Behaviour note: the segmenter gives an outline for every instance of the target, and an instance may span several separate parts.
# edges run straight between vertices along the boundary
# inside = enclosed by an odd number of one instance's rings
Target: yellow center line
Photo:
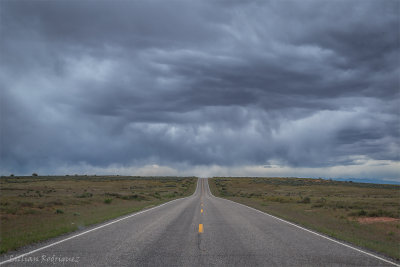
[[[203,199],[204,185],[203,180],[201,180],[201,200]],[[204,231],[203,224],[199,224],[198,232],[201,233],[205,232]],[[201,207],[202,207],[203,207],[203,203],[201,201]],[[201,214],[202,212],[203,214],[203,209],[201,208]]]

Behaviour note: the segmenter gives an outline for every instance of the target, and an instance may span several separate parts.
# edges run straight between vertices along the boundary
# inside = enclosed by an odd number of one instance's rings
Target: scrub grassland
[[[400,256],[400,186],[396,185],[343,182],[319,179],[281,178],[220,178],[209,179],[210,189],[214,195],[247,205],[260,210],[325,234],[332,237],[378,252],[398,260]]]
[[[192,177],[140,177],[106,176],[37,176],[25,177],[0,177],[0,252],[4,253],[26,245],[80,229],[86,226],[98,223],[160,204],[175,199],[191,195],[195,189],[197,179]]]

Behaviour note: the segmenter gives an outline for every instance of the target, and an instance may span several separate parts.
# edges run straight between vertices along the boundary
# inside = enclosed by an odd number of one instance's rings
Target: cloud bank
[[[0,37],[1,139],[0,152],[1,174],[62,173],[85,172],[135,174],[199,175],[203,176],[228,175],[346,177],[399,179],[399,24],[399,1],[367,1],[113,1],[4,1],[0,3]]]

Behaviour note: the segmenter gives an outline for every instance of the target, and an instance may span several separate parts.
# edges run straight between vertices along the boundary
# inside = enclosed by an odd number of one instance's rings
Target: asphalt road
[[[239,204],[212,196],[209,189],[207,179],[199,179],[196,191],[192,196],[170,202],[152,209],[132,215],[79,234],[71,234],[66,241],[65,237],[47,242],[48,247],[43,249],[39,246],[29,249],[38,251],[26,255],[13,262],[4,263],[5,258],[1,260],[5,266],[46,266],[65,265],[86,266],[393,266],[393,264],[371,256],[287,223],[263,213]]]

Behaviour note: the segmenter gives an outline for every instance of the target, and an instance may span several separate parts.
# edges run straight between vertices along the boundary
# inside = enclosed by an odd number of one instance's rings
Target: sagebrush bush
[[[62,214],[65,212],[63,210],[59,209],[58,209],[54,212],[57,214]]]
[[[311,202],[311,199],[308,197],[307,197],[303,198],[303,199],[299,201],[299,203],[303,203],[307,204]]]

